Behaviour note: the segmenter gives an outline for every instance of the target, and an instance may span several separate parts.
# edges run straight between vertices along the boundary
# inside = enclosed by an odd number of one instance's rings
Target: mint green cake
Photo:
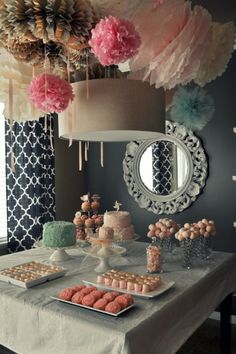
[[[76,242],[76,227],[73,223],[64,221],[52,221],[54,222],[49,222],[43,225],[43,245],[46,247],[66,247],[73,246]]]

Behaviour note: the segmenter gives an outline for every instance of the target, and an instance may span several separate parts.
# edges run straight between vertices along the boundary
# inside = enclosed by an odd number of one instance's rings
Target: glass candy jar
[[[152,273],[161,273],[162,271],[161,252],[161,250],[158,244],[156,237],[152,237],[152,241],[150,245],[146,248],[147,262],[147,272]]]

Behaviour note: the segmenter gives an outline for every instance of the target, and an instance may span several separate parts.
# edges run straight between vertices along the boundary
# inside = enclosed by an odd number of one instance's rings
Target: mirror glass
[[[141,208],[145,208],[150,211],[156,214],[173,214],[182,211],[191,205],[196,199],[204,187],[207,176],[208,166],[206,155],[200,140],[191,130],[187,130],[184,126],[167,120],[166,123],[166,134],[152,140],[146,141],[137,141],[131,142],[127,145],[125,157],[123,163],[124,179],[128,187],[128,191],[134,198]]]
[[[147,148],[143,153],[140,160],[139,169],[140,176],[143,183],[148,190],[158,195],[165,196],[175,192],[184,185],[187,177],[187,157],[184,151],[177,145],[170,141],[161,140],[156,142],[149,146]]]

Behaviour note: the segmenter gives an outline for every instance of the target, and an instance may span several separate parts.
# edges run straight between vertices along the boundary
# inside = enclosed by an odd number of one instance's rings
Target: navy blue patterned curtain
[[[55,175],[54,164],[54,150],[51,146],[50,141],[50,125],[52,137],[53,135],[52,117],[48,117],[47,131],[44,130],[44,117],[37,121],[30,121],[22,123],[14,122],[12,129],[12,140],[9,125],[6,121],[6,169],[7,199],[7,215],[8,237],[8,248],[10,252],[15,252],[31,248],[40,237],[42,233],[42,225],[48,221],[54,220],[55,214],[55,186],[54,179]],[[12,146],[15,158],[15,174],[11,168],[11,146]]]
[[[172,143],[165,141],[158,141],[152,145],[152,151],[153,185],[153,191],[160,195],[167,195],[173,192],[172,187],[173,178],[172,163],[171,164],[172,156]]]

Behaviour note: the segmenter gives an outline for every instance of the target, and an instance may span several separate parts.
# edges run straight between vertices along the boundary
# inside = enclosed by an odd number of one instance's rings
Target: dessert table
[[[56,301],[49,297],[57,295],[61,289],[80,283],[84,280],[93,281],[97,279],[94,270],[96,259],[84,255],[80,249],[76,249],[67,251],[73,258],[60,264],[69,269],[64,277],[27,289],[22,288],[0,281],[0,344],[7,347],[20,354],[64,354],[68,353],[101,354],[171,354],[176,352],[189,337],[226,297],[221,308],[225,310],[223,318],[226,324],[229,316],[227,315],[229,295],[236,291],[236,255],[219,252],[214,252],[212,260],[197,264],[190,270],[183,269],[178,254],[170,258],[164,264],[163,279],[167,281],[175,280],[175,285],[165,293],[153,299],[135,298],[135,307],[118,317],[113,317]],[[145,273],[146,257],[145,253],[146,243],[133,242],[127,256],[114,257],[111,261],[113,267],[137,273]],[[0,257],[0,268],[2,269],[32,260],[49,262],[51,251],[39,248]]]

